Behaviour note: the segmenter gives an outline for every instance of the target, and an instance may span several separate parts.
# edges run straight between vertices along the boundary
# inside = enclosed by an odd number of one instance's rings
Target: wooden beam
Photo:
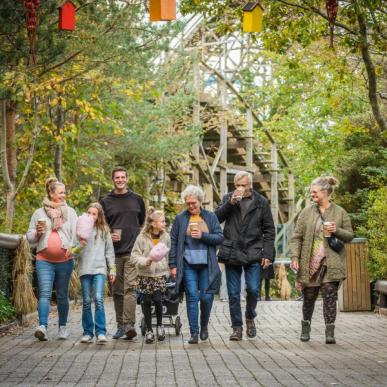
[[[225,146],[221,145],[218,150],[216,154],[212,164],[210,168],[211,174],[213,175],[217,167],[221,157],[224,147]]]
[[[279,224],[278,223],[278,215],[279,211],[278,200],[278,171],[277,148],[276,143],[272,144],[272,152],[271,157],[273,170],[271,172],[271,207],[273,218],[275,225]]]

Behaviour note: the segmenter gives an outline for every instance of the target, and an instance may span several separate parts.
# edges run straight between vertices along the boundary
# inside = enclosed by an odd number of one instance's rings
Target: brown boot
[[[238,327],[233,327],[233,331],[229,339],[232,341],[241,341],[242,339],[243,334],[242,327]]]
[[[252,338],[256,336],[256,328],[255,324],[254,319],[250,320],[251,319],[246,319],[246,333],[249,338]]]

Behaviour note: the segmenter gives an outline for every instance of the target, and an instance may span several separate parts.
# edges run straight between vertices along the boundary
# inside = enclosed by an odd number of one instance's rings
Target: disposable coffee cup
[[[244,192],[244,190],[242,189],[236,189],[236,195],[235,197],[237,201],[238,201],[242,200]]]
[[[198,223],[196,222],[190,222],[189,227],[190,225],[190,230],[191,232],[194,231],[198,230]]]
[[[46,224],[46,219],[42,218],[43,219],[38,219],[37,224],[41,226],[45,226]]]
[[[113,228],[112,231],[113,233],[118,235],[119,236],[119,240],[121,240],[122,230],[123,229]]]
[[[323,225],[323,233],[324,237],[330,237],[331,235],[332,234],[328,231],[328,227],[332,225],[332,222],[324,222]]]

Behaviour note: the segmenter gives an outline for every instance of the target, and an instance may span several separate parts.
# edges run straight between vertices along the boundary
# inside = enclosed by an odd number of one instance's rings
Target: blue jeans
[[[245,319],[254,319],[256,316],[256,307],[259,293],[260,277],[261,270],[259,262],[254,264],[242,266],[229,265],[225,265],[226,269],[227,288],[229,299],[229,307],[232,327],[242,327],[243,323],[240,300],[241,286],[241,281],[242,269],[245,274],[246,290],[247,294],[246,299],[246,304]]]
[[[104,291],[106,276],[103,274],[97,274],[93,275],[82,275],[80,278],[82,289],[82,296],[83,300],[82,309],[82,319],[83,335],[88,335],[93,337],[95,331],[96,336],[101,334],[106,335],[106,320],[104,308]],[[92,304],[92,292],[94,292],[95,310],[95,324],[93,320],[91,302]]]
[[[59,263],[54,263],[38,260],[36,262],[36,270],[38,282],[39,296],[38,308],[39,324],[47,327],[48,323],[48,317],[50,309],[50,303],[52,294],[53,284],[55,282],[57,305],[59,320],[59,326],[66,326],[69,308],[68,289],[70,280],[74,265],[73,259],[68,261]]]
[[[199,316],[199,308],[198,304],[200,300],[200,325],[204,327],[208,327],[208,324],[214,298],[213,294],[205,292],[209,285],[209,276],[208,265],[192,265],[184,261],[183,278],[186,295],[187,314],[189,322],[191,334],[199,333],[199,326],[198,322]]]

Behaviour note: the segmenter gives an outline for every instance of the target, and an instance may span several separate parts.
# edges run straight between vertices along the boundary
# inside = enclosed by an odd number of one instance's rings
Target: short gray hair
[[[192,196],[197,198],[200,202],[203,202],[204,198],[204,193],[201,187],[193,185],[188,185],[181,194],[181,197],[184,202],[188,196]]]
[[[250,173],[245,171],[240,171],[236,173],[234,177],[234,184],[235,184],[240,180],[245,177],[247,177],[251,188],[252,186],[252,177]]]
[[[321,190],[325,190],[327,191],[330,196],[334,190],[334,186],[338,186],[339,182],[338,181],[335,177],[331,176],[323,176],[317,178],[312,181],[311,185],[315,185],[319,187]]]

